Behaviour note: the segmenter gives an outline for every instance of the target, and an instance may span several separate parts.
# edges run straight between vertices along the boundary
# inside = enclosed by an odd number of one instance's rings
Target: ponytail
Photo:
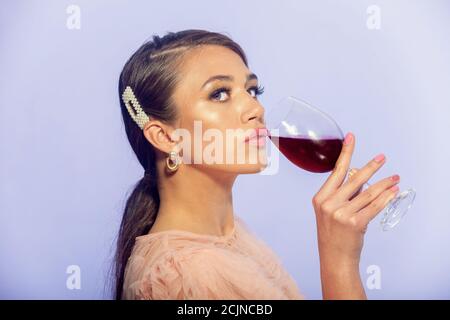
[[[135,238],[148,233],[155,221],[159,207],[159,195],[155,177],[145,173],[143,178],[137,182],[133,190],[126,203],[120,228],[117,243],[117,248],[115,262],[116,281],[115,296],[115,300],[121,300],[124,281],[125,269],[135,243]]]

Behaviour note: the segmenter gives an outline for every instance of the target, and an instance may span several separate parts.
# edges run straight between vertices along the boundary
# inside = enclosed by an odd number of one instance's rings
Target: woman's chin
[[[268,165],[267,163],[259,163],[255,164],[250,164],[242,165],[240,172],[242,174],[251,174],[258,173],[264,170]]]

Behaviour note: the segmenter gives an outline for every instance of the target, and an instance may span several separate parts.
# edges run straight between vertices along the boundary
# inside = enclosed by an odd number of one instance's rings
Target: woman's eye
[[[226,96],[230,94],[229,93],[230,90],[225,88],[221,88],[213,92],[210,96],[211,99],[223,102],[224,101],[226,100]]]
[[[254,92],[252,96],[255,98],[260,95],[264,92],[264,87],[260,86],[254,86],[249,89],[250,93],[252,91]]]
[[[221,102],[225,102],[230,94],[231,90],[232,89],[224,87],[218,89],[214,91],[210,94],[210,99]],[[264,92],[264,87],[260,86],[254,86],[250,88],[249,87],[248,92],[253,96],[251,97],[256,98]]]

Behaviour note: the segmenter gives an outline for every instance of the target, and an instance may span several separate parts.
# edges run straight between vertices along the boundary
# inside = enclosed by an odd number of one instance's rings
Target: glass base
[[[384,215],[380,223],[383,231],[387,231],[392,229],[398,224],[409,209],[414,201],[416,193],[414,189],[410,189],[400,192],[396,197],[392,199],[384,209]]]

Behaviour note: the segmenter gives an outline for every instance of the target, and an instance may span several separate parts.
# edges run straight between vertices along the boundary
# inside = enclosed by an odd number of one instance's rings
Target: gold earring
[[[174,172],[178,169],[180,164],[180,160],[178,157],[178,156],[177,152],[173,151],[170,151],[169,155],[166,159],[166,163],[167,167],[170,172]],[[173,164],[171,163],[172,161],[173,163]]]

